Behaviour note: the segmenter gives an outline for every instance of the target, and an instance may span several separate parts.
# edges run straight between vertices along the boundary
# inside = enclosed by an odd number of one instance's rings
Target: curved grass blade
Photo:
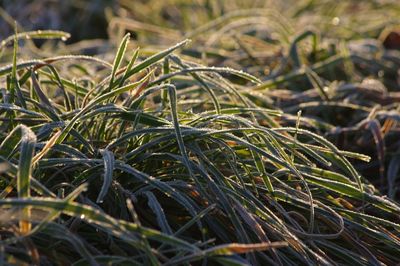
[[[103,155],[104,167],[104,174],[103,178],[104,178],[100,193],[99,194],[96,201],[98,203],[102,203],[104,198],[106,195],[112,182],[114,165],[115,160],[114,155],[111,151],[110,151],[106,149],[101,151],[102,155]]]
[[[60,39],[64,41],[66,41],[69,37],[70,39],[70,34],[66,32],[54,30],[39,30],[35,31],[31,31],[19,33],[17,33],[4,39],[0,44],[0,50],[4,48],[7,44],[16,39],[16,40],[25,39],[29,40],[30,39]]]
[[[169,235],[173,235],[172,229],[171,228],[166,218],[165,213],[162,207],[155,196],[151,191],[148,191],[143,194],[147,197],[148,201],[148,205],[153,212],[156,216],[157,218],[157,222],[161,229],[161,231]]]

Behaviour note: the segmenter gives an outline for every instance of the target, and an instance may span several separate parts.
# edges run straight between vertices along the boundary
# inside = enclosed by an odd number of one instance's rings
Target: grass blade
[[[36,137],[34,133],[27,127],[23,125],[20,126],[21,132],[21,143],[19,163],[18,167],[17,184],[18,198],[30,198],[30,189],[31,163],[33,158],[34,150],[36,142]],[[30,218],[30,212],[29,208],[24,208],[22,211],[23,214],[20,223],[20,228],[21,234],[28,234],[31,229]]]

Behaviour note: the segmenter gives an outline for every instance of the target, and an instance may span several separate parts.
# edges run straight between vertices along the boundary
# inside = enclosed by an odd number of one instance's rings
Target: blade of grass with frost
[[[172,55],[168,55],[170,56],[165,57],[163,61],[163,75],[168,75],[171,71],[170,67],[171,69],[170,63],[170,59]],[[161,94],[162,106],[163,107],[165,108],[167,106],[168,102],[168,92],[167,90],[163,90]],[[167,83],[171,83],[168,80],[164,82]]]
[[[167,84],[165,86],[168,91],[169,97],[170,102],[171,114],[173,121],[177,141],[181,154],[184,159],[185,165],[191,177],[195,177],[194,176],[187,153],[181,132],[181,131],[178,118],[177,107],[177,103],[176,88],[172,85]]]
[[[85,55],[63,55],[59,56],[45,58],[41,60],[45,62],[44,66],[43,64],[37,64],[34,68],[34,70],[36,70],[47,65],[47,64],[51,64],[56,63],[62,61],[68,61],[66,60],[73,61],[80,61],[78,60],[93,62],[97,63],[107,68],[112,68],[112,65],[108,62],[99,58],[91,56]]]
[[[231,74],[252,82],[253,83],[257,84],[261,84],[261,81],[257,78],[253,76],[252,75],[239,70],[231,69],[233,68],[221,67],[190,67],[192,68],[187,68],[171,73],[165,75],[160,77],[156,80],[152,81],[148,86],[152,86],[160,83],[166,80],[171,79],[171,77],[188,73],[205,72],[211,72],[222,73]]]
[[[130,61],[129,62],[123,75],[120,81],[119,86],[121,87],[127,78],[128,76],[128,74],[131,70],[138,57],[139,53],[139,47],[134,50],[136,51],[134,51]]]
[[[20,154],[18,168],[17,184],[18,198],[30,198],[30,186],[31,164],[34,152],[34,148],[36,143],[36,137],[34,133],[27,127],[22,124],[20,128],[21,132],[21,141]],[[27,234],[31,230],[30,217],[30,211],[29,207],[22,209],[22,218],[20,221],[20,231],[23,235]]]
[[[31,31],[19,33],[14,34],[14,35],[8,37],[2,41],[1,40],[0,47],[0,52],[7,44],[16,39],[18,40],[23,39],[28,39],[26,40],[33,39],[60,39],[64,41],[66,41],[69,37],[70,39],[70,34],[66,32],[54,30],[40,30],[36,31]]]
[[[154,194],[150,191],[147,191],[143,194],[147,197],[148,201],[148,205],[149,207],[153,212],[156,215],[156,219],[159,226],[160,227],[162,232],[169,235],[173,235],[173,232],[166,218],[165,213],[161,205],[158,201]]]
[[[107,68],[112,68],[111,64],[105,61],[95,57],[83,55],[63,55],[65,56],[60,56],[41,59],[42,60],[36,60],[38,59],[24,61],[17,63],[16,62],[16,67],[15,67],[17,70],[29,67],[33,67],[35,71],[49,64],[56,63],[60,61],[73,60],[91,61],[99,64]],[[12,72],[13,66],[13,64],[9,64],[0,68],[0,76],[6,75]]]
[[[362,213],[361,212],[344,209],[340,211],[342,211],[354,217],[359,217],[363,218],[367,221],[374,221],[380,224],[384,225],[388,225],[394,228],[396,228],[396,230],[400,230],[400,224],[385,219],[379,218],[375,216]],[[379,234],[379,232],[377,232],[374,230],[370,228],[366,227],[365,230],[372,231],[376,234],[380,235]],[[395,244],[398,246],[400,246],[400,241],[399,243],[398,238]],[[360,227],[364,227],[361,223],[360,226]]]
[[[67,111],[71,111],[73,107],[72,106],[70,98],[66,90],[58,72],[55,67],[49,64],[48,67],[53,74],[53,76],[49,78],[51,78],[51,80],[55,80],[62,92],[64,96],[64,99],[65,107]]]
[[[104,165],[103,186],[102,184],[101,190],[97,198],[96,202],[98,203],[102,203],[104,198],[106,195],[112,182],[114,165],[115,160],[114,155],[111,151],[110,151],[106,149],[101,151],[102,155],[103,155]]]
[[[299,165],[297,164],[298,169],[303,173],[307,174],[328,179],[342,183],[349,184],[349,185],[356,184],[347,177],[343,175],[342,174],[327,170],[316,167],[307,166],[303,165]]]
[[[16,35],[14,35],[13,55],[13,59],[11,75],[11,88],[10,86],[11,102],[15,101],[14,100],[14,94],[15,92],[19,101],[19,102],[24,109],[27,109],[26,103],[23,95],[18,81],[17,70],[17,59],[18,41],[16,37]],[[16,27],[15,30],[16,32]]]
[[[174,51],[184,46],[190,42],[191,41],[187,39],[171,47],[152,56],[146,59],[135,66],[128,72],[127,73],[126,78],[128,78],[132,75],[150,66],[167,56]]]
[[[115,75],[120,66],[122,61],[125,54],[126,49],[129,42],[130,36],[130,35],[128,32],[123,38],[118,48],[117,53],[114,60],[113,65],[110,81],[108,89],[106,92],[112,90],[114,81]],[[120,79],[123,80],[123,79],[124,78]]]
[[[76,82],[72,82],[66,79],[60,77],[60,81],[63,86],[64,88],[65,86],[65,90],[76,96],[76,98],[75,100],[80,97],[84,97],[87,93],[88,92],[86,88],[82,86],[79,86]],[[41,75],[47,76],[48,78],[52,79],[55,77],[49,73],[44,71],[38,70],[38,73]]]
[[[54,119],[54,121],[60,121],[60,119],[57,114],[53,106],[49,100],[40,87],[40,86],[34,72],[32,70],[31,75],[31,77],[32,85],[36,94],[40,101],[46,109],[50,114],[50,117]]]
[[[18,64],[16,61],[16,67],[15,65],[16,70],[17,70],[25,68],[42,64],[45,64],[45,62],[41,60],[29,60],[27,61],[19,62]],[[12,73],[14,64],[10,64],[2,67],[0,67],[0,76],[3,76]]]
[[[354,152],[339,150],[339,154],[345,157],[355,159],[362,161],[367,162],[367,163],[371,161],[371,157],[366,155]],[[312,150],[319,151],[325,153],[333,153],[335,152],[331,150],[324,147],[319,146],[310,144],[301,144],[303,145],[310,148]],[[328,164],[324,163],[324,164],[329,166],[331,164]]]
[[[270,115],[276,116],[280,116],[284,113],[282,111],[278,110],[269,109],[261,108],[253,107],[255,108],[235,107],[231,107],[233,108],[225,108],[221,109],[221,113],[219,114],[228,114],[237,115],[251,112],[262,113],[267,113]],[[214,114],[218,114],[214,111],[210,110],[212,111],[205,111],[201,113],[199,119],[203,119],[204,115]]]

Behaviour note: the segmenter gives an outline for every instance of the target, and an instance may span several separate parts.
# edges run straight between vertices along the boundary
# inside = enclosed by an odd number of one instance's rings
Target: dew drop
[[[67,39],[67,37],[66,36],[62,36],[61,39],[62,41],[66,41]]]
[[[83,213],[80,217],[80,219],[84,219],[85,217],[85,215]]]
[[[25,35],[25,38],[28,40],[32,38],[28,35]]]
[[[340,18],[338,17],[334,17],[332,20],[332,24],[335,26],[339,25],[340,21]]]

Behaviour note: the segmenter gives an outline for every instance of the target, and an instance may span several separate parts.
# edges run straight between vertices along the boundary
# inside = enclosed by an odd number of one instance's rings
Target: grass
[[[1,264],[122,265],[195,265],[199,264],[234,265],[312,265],[316,264],[393,265],[398,262],[400,243],[399,204],[395,188],[398,183],[397,94],[396,71],[399,62],[396,51],[362,42],[367,36],[376,39],[385,26],[373,21],[368,24],[357,15],[353,25],[364,25],[363,29],[327,26],[336,30],[306,30],[294,22],[310,18],[317,25],[343,14],[339,21],[351,18],[347,4],[338,4],[329,12],[317,3],[299,4],[279,16],[282,7],[265,10],[235,11],[228,8],[245,8],[235,1],[225,6],[185,6],[182,0],[168,6],[182,13],[182,24],[177,24],[183,32],[192,27],[188,11],[198,8],[196,23],[212,20],[185,34],[175,31],[181,42],[162,48],[148,45],[165,46],[165,41],[156,29],[174,22],[172,18],[158,17],[154,11],[163,5],[143,5],[143,12],[152,16],[129,14],[140,22],[134,24],[128,16],[112,18],[110,27],[135,24],[135,42],[121,27],[109,42],[120,40],[113,52],[101,53],[95,57],[64,53],[86,49],[84,42],[68,46],[49,40],[39,49],[34,49],[32,39],[52,38],[65,40],[69,34],[58,31],[17,33],[2,44],[0,115],[0,260]],[[265,23],[272,18],[277,23],[270,32],[254,31],[254,24]],[[382,11],[372,11],[372,3],[360,6],[378,18]],[[153,32],[142,35],[142,25],[154,23]]]
[[[354,162],[356,168],[385,194],[394,199],[398,199],[398,178],[397,163],[400,144],[396,141],[398,108],[398,49],[386,49],[391,46],[399,48],[399,43],[389,38],[391,32],[398,31],[400,7],[395,1],[349,1],[338,3],[330,1],[306,1],[286,2],[257,1],[245,2],[232,0],[215,3],[204,1],[189,4],[185,1],[174,0],[163,3],[153,2],[137,6],[121,0],[121,15],[110,19],[109,33],[116,38],[124,31],[134,31],[138,45],[151,43],[161,45],[174,39],[189,37],[193,43],[183,54],[206,65],[230,67],[240,69],[261,79],[262,84],[246,86],[238,89],[258,106],[283,110],[284,123],[295,126],[298,110],[302,110],[301,126],[324,136],[342,149],[366,154],[379,159],[368,165]],[[173,29],[174,33],[164,35]],[[156,32],[152,26],[158,27]]]

